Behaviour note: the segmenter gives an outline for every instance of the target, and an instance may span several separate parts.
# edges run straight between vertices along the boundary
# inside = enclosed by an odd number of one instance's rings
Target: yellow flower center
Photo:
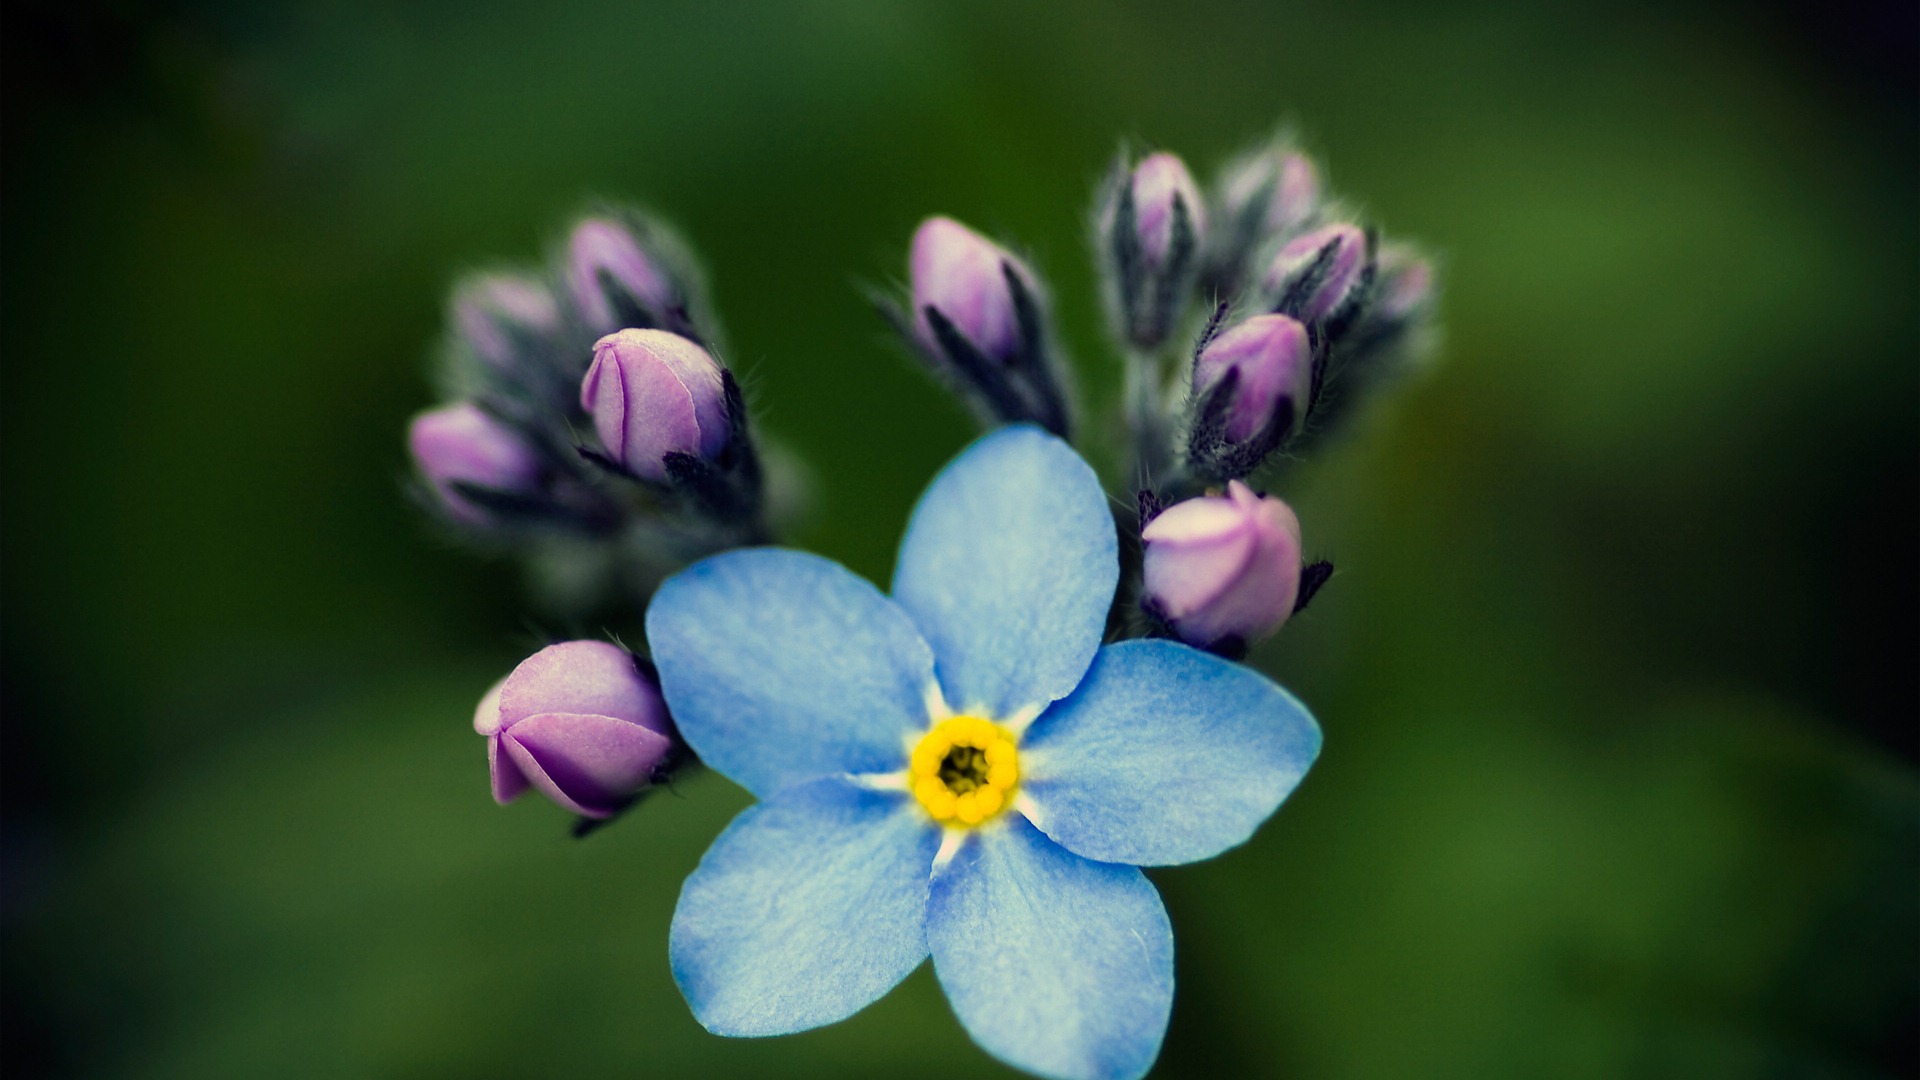
[[[976,826],[1004,811],[1011,803],[1019,776],[1015,735],[983,718],[957,715],[936,725],[916,746],[910,757],[908,782],[915,797],[936,821],[950,825]]]

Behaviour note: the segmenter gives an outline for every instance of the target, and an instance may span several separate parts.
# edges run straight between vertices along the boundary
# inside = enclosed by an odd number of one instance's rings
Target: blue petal
[[[733,551],[698,563],[663,583],[647,612],[647,635],[672,715],[683,737],[708,764],[761,797],[790,784],[833,773],[894,771],[905,767],[905,739],[927,726],[925,694],[933,682],[932,654],[904,613],[871,585],[835,563],[810,554],[777,549]]]
[[[1017,815],[1008,815],[1005,826],[981,829],[934,875],[926,925],[936,973],[961,1022],[980,1046],[1007,1064],[1045,1076],[1083,1080],[1129,1080],[1143,1075],[1156,1058],[1170,1015],[1173,981],[1171,926],[1156,890],[1137,868],[1083,860],[1045,838]]]
[[[1313,718],[1294,697],[1256,671],[1176,643],[1156,640],[1127,642],[1103,648],[1079,688],[1034,723],[1021,747],[1021,791],[1031,800],[1033,823],[1065,848],[1088,858],[1139,865],[1170,865],[1204,859],[1245,841],[1296,786],[1318,754],[1322,736]]]
[[[1040,706],[1064,696],[1077,684],[1100,643],[1118,578],[1116,534],[1106,497],[1092,470],[1066,443],[1031,426],[1015,426],[982,437],[941,472],[918,503],[901,546],[892,591],[932,647],[950,706],[1002,719],[1024,707]]]
[[[940,834],[904,795],[863,790],[836,777],[787,789],[742,813],[715,841],[683,887],[670,932],[670,959],[675,978],[698,1021],[713,1033],[731,1036],[768,1036],[804,1030],[847,1018],[888,991],[927,957],[925,922],[931,864]]]

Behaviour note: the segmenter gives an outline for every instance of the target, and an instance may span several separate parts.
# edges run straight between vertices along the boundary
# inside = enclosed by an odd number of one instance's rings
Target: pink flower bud
[[[721,367],[704,348],[685,338],[665,331],[628,329],[603,337],[595,346],[593,361],[581,385],[581,405],[591,416],[602,445],[609,456],[640,477],[658,481],[669,476],[662,458],[675,451],[712,459],[726,446],[730,433]]]
[[[1317,167],[1305,155],[1292,151],[1267,150],[1238,162],[1226,176],[1220,192],[1228,212],[1236,217],[1251,210],[1253,200],[1265,197],[1265,208],[1256,220],[1264,232],[1283,233],[1300,227],[1309,221],[1319,207],[1320,183]]]
[[[1184,162],[1175,154],[1160,152],[1147,156],[1133,170],[1129,181],[1134,205],[1135,225],[1142,253],[1148,265],[1162,266],[1168,258],[1173,238],[1175,197],[1184,203],[1196,248],[1204,242],[1207,221],[1204,201]]]
[[[670,277],[645,251],[632,231],[616,221],[605,218],[588,218],[577,224],[569,239],[566,263],[568,289],[581,318],[593,332],[606,333],[623,328],[621,297],[610,294],[610,288],[620,291],[629,302],[647,310],[656,319],[678,307],[681,301]]]
[[[542,469],[537,454],[519,435],[470,402],[460,402],[420,413],[410,423],[408,444],[415,463],[454,518],[473,524],[485,523],[488,512],[457,492],[452,485],[458,482],[519,494],[536,490]]]
[[[1001,267],[1010,265],[1031,291],[1033,278],[1025,266],[1002,248],[948,217],[932,217],[924,221],[914,233],[909,266],[915,332],[925,347],[936,352],[941,350],[924,313],[928,306],[935,308],[984,355],[1003,361],[1013,356],[1020,348],[1020,329],[1012,295]]]
[[[1266,429],[1283,403],[1290,408],[1290,424],[1297,425],[1305,411],[1312,380],[1312,352],[1305,326],[1285,315],[1260,315],[1230,328],[1211,340],[1196,359],[1193,375],[1193,392],[1196,400],[1204,399],[1230,370],[1238,375],[1225,416],[1226,438],[1233,443],[1244,443]]]
[[[1307,322],[1317,322],[1353,305],[1368,276],[1368,243],[1364,231],[1351,224],[1333,224],[1302,235],[1283,246],[1270,265],[1264,282],[1266,291],[1283,302],[1292,299],[1295,303],[1290,313]]]
[[[1178,503],[1154,518],[1143,531],[1145,596],[1156,612],[1168,621],[1182,640],[1203,648],[1234,637],[1248,644],[1272,633],[1291,615],[1298,594],[1302,566],[1299,522],[1291,509],[1277,497],[1259,497],[1238,480],[1229,482],[1226,496],[1205,496]]]
[[[453,320],[460,336],[483,362],[499,371],[510,368],[516,359],[516,335],[539,337],[553,333],[559,326],[560,312],[552,293],[540,281],[519,274],[488,274],[462,283],[455,291],[453,302]]]
[[[1372,310],[1378,317],[1391,320],[1404,319],[1428,303],[1432,296],[1434,285],[1432,264],[1402,245],[1388,244],[1382,247],[1379,258],[1379,284]]]
[[[487,738],[494,799],[504,806],[531,785],[568,811],[594,818],[610,817],[631,796],[645,786],[674,747],[673,731],[661,693],[626,650],[604,642],[585,640],[550,645],[521,663],[482,699],[474,719],[474,730]]]

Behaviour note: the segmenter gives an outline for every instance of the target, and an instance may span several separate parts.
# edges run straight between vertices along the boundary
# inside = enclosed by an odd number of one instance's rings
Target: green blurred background
[[[1312,610],[1254,658],[1316,708],[1327,749],[1305,786],[1248,847],[1209,864],[1155,873],[1176,922],[1179,988],[1161,1076],[1893,1076],[1916,1070],[1920,796],[1915,770],[1920,258],[1914,10],[1861,3],[1699,6],[1051,3],[292,4],[39,1],[6,7],[0,373],[4,587],[4,1048],[8,1075],[349,1077],[998,1075],[957,1027],[926,970],[855,1020],[790,1039],[738,1043],[705,1035],[680,1003],[665,964],[666,924],[681,880],[745,795],[710,776],[581,843],[547,804],[491,805],[472,703],[540,638],[514,573],[441,542],[401,498],[403,421],[430,400],[423,364],[455,271],[536,255],[588,195],[641,199],[677,222],[703,253],[762,423],[811,459],[818,509],[794,539],[882,580],[912,497],[970,434],[965,417],[890,348],[855,285],[898,273],[913,223],[941,211],[1024,241],[1052,281],[1087,391],[1112,401],[1083,241],[1087,194],[1120,137],[1181,150],[1202,172],[1287,117],[1379,223],[1445,253],[1445,363],[1287,481],[1311,549],[1343,569]]]

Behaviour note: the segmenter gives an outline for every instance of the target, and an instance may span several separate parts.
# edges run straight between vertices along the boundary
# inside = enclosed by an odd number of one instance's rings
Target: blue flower
[[[980,439],[937,477],[914,511],[897,560],[892,599],[832,561],[792,550],[731,551],[696,564],[663,585],[648,611],[647,633],[678,730],[704,761],[760,798],[722,833],[684,885],[669,937],[673,972],[698,1021],[718,1035],[767,1037],[840,1021],[882,996],[928,957],[960,1020],[982,1048],[1015,1067],[1060,1078],[1138,1078],[1154,1063],[1169,1019],[1173,978],[1171,925],[1156,890],[1137,867],[1204,860],[1246,840],[1298,783],[1320,748],[1319,728],[1294,697],[1254,671],[1179,644],[1156,640],[1100,644],[1118,576],[1116,537],[1106,498],[1091,469],[1064,443],[1032,427],[1009,427]]]

